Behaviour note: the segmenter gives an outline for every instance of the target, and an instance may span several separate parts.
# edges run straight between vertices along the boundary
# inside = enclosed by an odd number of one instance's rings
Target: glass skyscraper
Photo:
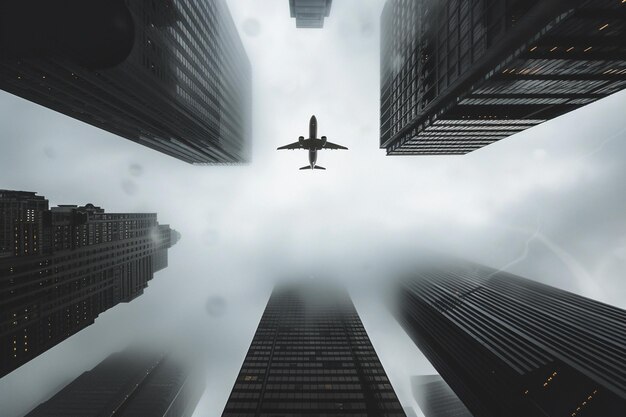
[[[401,284],[398,295],[397,317],[404,328],[443,378],[475,417],[620,417],[626,414],[626,311],[574,294],[511,274],[472,264],[456,264],[443,267],[425,267]]]
[[[296,28],[322,28],[324,24],[324,18],[330,15],[332,4],[332,0],[289,0],[290,10],[291,17],[296,19]]]
[[[179,240],[179,234],[168,226],[158,224],[156,214],[145,213],[131,214],[107,213],[102,209],[91,204],[84,206],[61,206],[48,209],[48,201],[34,193],[0,190],[0,218],[6,229],[13,230],[9,241],[6,234],[0,235],[4,253],[0,258],[0,378],[93,323],[99,314],[122,302],[128,302],[141,295],[155,273],[167,266],[167,250]]]
[[[110,68],[88,69],[64,55],[12,57],[0,61],[0,88],[14,94],[187,162],[197,164],[239,163],[249,160],[251,128],[251,67],[232,18],[224,0],[125,0],[134,24],[134,43],[131,51],[124,61]]]
[[[447,384],[439,375],[423,375],[411,377],[412,388],[415,400],[426,417],[472,417],[470,412]]]
[[[369,417],[406,417],[399,402],[346,290],[310,283],[280,286],[275,289],[269,301],[222,416],[226,417],[315,416],[338,417],[350,416]]]
[[[380,147],[386,149],[388,155],[420,155],[465,154],[583,106],[620,90],[626,87],[626,47],[623,40],[626,35],[626,2],[611,0],[387,0],[381,19],[381,100]]]
[[[125,351],[111,355],[91,370],[84,373],[52,397],[31,411],[26,417],[191,417],[204,389],[203,375],[194,371],[189,365],[170,355],[160,355],[143,351],[129,349]]]

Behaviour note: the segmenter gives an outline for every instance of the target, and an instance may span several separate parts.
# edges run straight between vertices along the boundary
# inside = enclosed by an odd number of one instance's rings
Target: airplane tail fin
[[[309,165],[307,166],[301,167],[300,170],[311,170],[311,166]]]
[[[326,168],[319,166],[316,165],[314,168],[320,170],[326,170]]]

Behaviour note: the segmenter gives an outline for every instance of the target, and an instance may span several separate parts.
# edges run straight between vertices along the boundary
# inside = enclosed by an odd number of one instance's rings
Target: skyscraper
[[[432,267],[423,269],[400,285],[397,315],[401,324],[444,379],[475,417],[554,417],[561,416],[584,417],[617,417],[626,415],[626,321],[626,311],[517,276],[485,267],[470,265],[452,265],[444,268]]]
[[[121,63],[110,68],[89,69],[62,55],[4,57],[0,63],[0,88],[6,91],[184,161],[195,164],[234,163],[245,162],[248,158],[251,129],[251,67],[228,8],[224,0],[170,0],[164,1],[142,0],[125,0],[134,24],[134,45],[131,52]],[[118,2],[110,0],[111,7]]]
[[[204,385],[201,375],[196,375],[189,366],[170,356],[158,355],[141,351],[128,350],[110,356],[91,370],[82,374],[50,399],[33,410],[25,417],[191,417],[203,391]]]
[[[167,251],[179,238],[179,234],[168,226],[158,224],[156,214],[112,214],[90,204],[83,206],[61,206],[48,209],[48,201],[32,193],[1,190],[0,195],[0,219],[4,229],[15,231],[10,243],[5,232],[0,237],[3,246],[8,246],[11,257],[0,257],[0,378],[91,324],[99,314],[121,302],[128,302],[142,294],[153,274],[167,266]]]
[[[465,154],[561,115],[618,91],[626,87],[626,45],[622,42],[626,35],[625,2],[609,0],[388,0],[382,13],[380,147],[386,149],[388,155],[418,155]]]
[[[35,255],[42,252],[43,220],[43,215],[48,209],[48,202],[44,197],[28,192],[0,190],[0,259],[11,257]]]
[[[324,287],[320,284],[294,284],[276,288],[269,301],[224,411],[222,417],[309,416],[338,417],[342,416],[393,417],[406,417],[347,292],[342,289]]]
[[[324,18],[330,15],[332,0],[289,0],[290,12],[292,18],[296,18],[296,28],[322,28],[324,24]]]
[[[406,407],[405,406],[404,411],[407,417],[417,417],[417,415],[414,409],[410,407]]]
[[[425,376],[416,376],[411,379],[413,394],[418,404],[426,417],[473,417],[461,401],[443,379],[438,375],[427,375]]]

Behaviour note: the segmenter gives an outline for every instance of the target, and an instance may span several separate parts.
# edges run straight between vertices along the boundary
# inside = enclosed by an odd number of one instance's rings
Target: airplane
[[[326,170],[326,168],[316,165],[317,161],[317,151],[322,149],[341,150],[348,150],[348,148],[343,146],[328,142],[326,136],[322,136],[321,138],[317,139],[317,118],[313,115],[310,120],[309,133],[309,139],[305,139],[302,135],[297,142],[277,148],[277,150],[288,150],[305,149],[309,151],[309,165],[300,168],[300,170]]]

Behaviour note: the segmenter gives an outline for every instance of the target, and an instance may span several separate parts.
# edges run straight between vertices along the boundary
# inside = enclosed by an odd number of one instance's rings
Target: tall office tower
[[[12,257],[0,257],[0,378],[91,324],[99,314],[121,302],[128,302],[142,294],[153,274],[167,266],[167,251],[179,238],[179,234],[168,226],[158,224],[156,214],[112,214],[90,204],[82,207],[72,206],[59,206],[48,210],[46,200],[31,193],[0,191],[0,207],[10,207],[1,211],[2,220],[15,230],[14,247],[25,252]]]
[[[330,15],[332,0],[289,0],[291,18],[296,18],[296,28],[323,28],[324,22],[324,18]]]
[[[0,259],[10,257],[35,255],[42,252],[43,232],[43,223],[42,214],[48,210],[48,200],[31,192],[0,190]]]
[[[420,408],[426,417],[472,417],[472,415],[461,401],[443,379],[438,375],[428,375],[426,376],[416,376],[411,379],[413,394]]]
[[[403,409],[407,417],[417,417],[417,415],[414,409],[410,407],[404,407],[404,409]]]
[[[294,284],[276,288],[269,301],[224,411],[222,417],[314,416],[337,417],[350,416],[375,417],[406,417],[348,294],[345,290],[312,284]]]
[[[57,54],[4,57],[0,62],[0,88],[6,91],[184,161],[195,164],[237,163],[247,161],[251,131],[251,67],[235,26],[224,0],[124,0],[131,19],[132,48],[126,59],[111,67],[89,69],[72,58]],[[113,29],[124,23],[124,12],[92,17],[99,26],[105,24],[99,20],[109,18]],[[31,8],[32,14],[39,17],[41,1]],[[120,0],[105,0],[115,9]],[[103,0],[98,0],[98,7],[103,7]],[[74,19],[83,19],[80,14]]]
[[[618,91],[626,87],[626,46],[623,41],[626,34],[626,2],[608,0],[387,0],[382,16],[380,147],[386,149],[388,155],[418,155],[465,154],[561,115]]]
[[[201,375],[191,370],[190,366],[172,357],[137,351],[128,350],[110,356],[90,371],[84,373],[47,401],[41,404],[29,413],[26,417],[154,417],[191,417],[204,389],[204,383]]]
[[[426,267],[400,285],[397,315],[401,324],[444,379],[475,417],[554,417],[561,416],[584,417],[620,417],[626,414],[626,311],[517,276],[485,267],[470,265],[449,265],[444,268]]]

